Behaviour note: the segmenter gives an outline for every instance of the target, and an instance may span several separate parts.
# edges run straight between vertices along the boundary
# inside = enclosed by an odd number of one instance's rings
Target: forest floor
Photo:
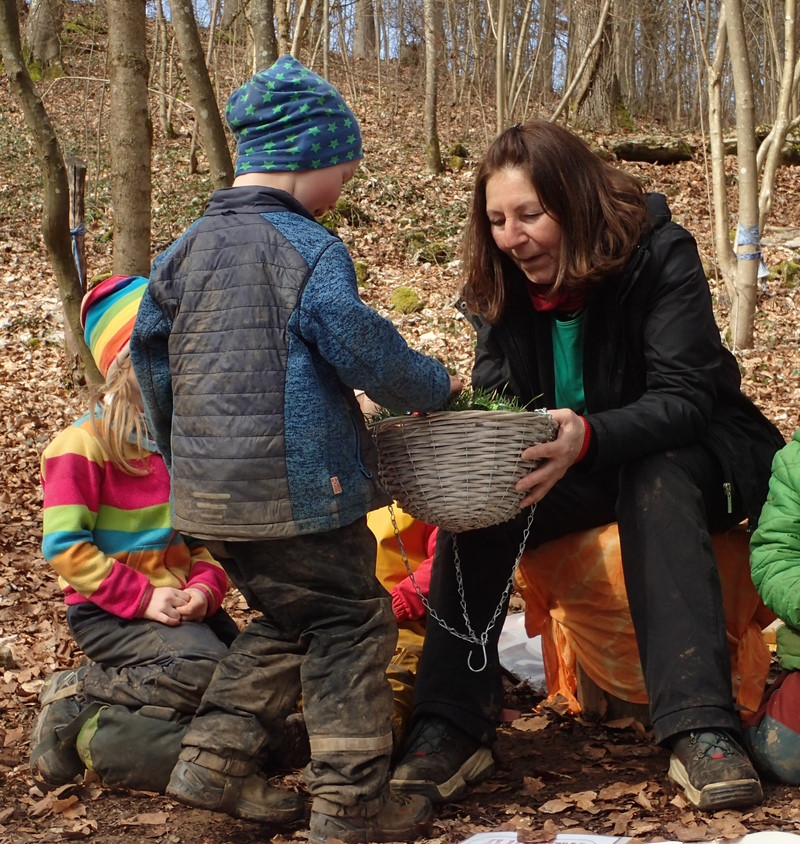
[[[86,389],[71,382],[65,368],[62,313],[57,287],[41,237],[41,170],[20,110],[3,78],[0,82],[0,272],[3,291],[0,315],[0,772],[0,841],[13,843],[76,840],[213,844],[305,841],[305,828],[280,830],[184,807],[162,796],[109,789],[90,778],[49,792],[28,769],[29,737],[42,684],[51,671],[77,664],[82,657],[70,641],[56,578],[41,556],[39,457],[47,442],[86,408]],[[520,841],[549,841],[558,833],[589,833],[652,840],[696,841],[732,837],[760,830],[800,831],[800,793],[794,788],[767,783],[762,807],[705,815],[694,810],[666,779],[668,757],[642,726],[632,722],[601,724],[549,709],[528,688],[507,680],[506,720],[499,727],[496,774],[456,803],[439,809],[427,844],[456,844],[483,830],[516,829]],[[427,176],[420,144],[422,121],[416,87],[401,94],[363,73],[352,101],[364,129],[366,160],[344,194],[350,205],[337,230],[367,271],[362,298],[395,323],[413,347],[437,356],[466,379],[469,375],[474,336],[453,305],[458,290],[457,243],[468,205],[474,164],[486,144],[488,129],[446,107],[440,125],[444,147],[457,140],[468,148],[464,168]],[[737,352],[746,391],[789,437],[798,423],[800,403],[800,290],[788,277],[769,277],[759,297],[754,348]],[[82,155],[89,163],[86,245],[90,278],[112,271],[106,144],[107,102],[91,79],[98,69],[82,65],[74,76],[41,88],[65,152]],[[201,212],[210,188],[201,155],[199,173],[189,173],[189,129],[176,109],[177,139],[167,142],[156,133],[153,161],[153,253],[161,249]],[[667,194],[676,219],[694,232],[709,273],[720,329],[726,337],[727,299],[715,273],[705,164],[699,152],[694,161],[673,165],[624,164],[652,189]],[[800,170],[780,169],[763,253],[770,268],[798,257],[791,243],[800,236]],[[391,295],[398,286],[410,286],[422,297],[422,310],[405,316],[392,310]],[[229,605],[239,620],[246,617],[243,604],[235,595]],[[731,161],[731,206],[736,214],[735,162]],[[595,135],[589,139],[600,146],[610,139]],[[221,88],[231,90],[230,78],[221,78]],[[299,788],[299,774],[287,779]]]

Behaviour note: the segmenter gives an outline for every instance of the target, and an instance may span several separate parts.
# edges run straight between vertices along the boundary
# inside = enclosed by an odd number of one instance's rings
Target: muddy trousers
[[[316,810],[331,814],[375,814],[388,775],[392,738],[391,729],[392,695],[385,671],[394,651],[397,633],[390,598],[375,576],[376,541],[364,518],[353,524],[327,533],[260,542],[224,543],[229,559],[220,560],[252,609],[259,612],[232,645],[230,653],[220,661],[183,742],[182,757],[235,776],[244,776],[267,764],[268,744],[302,694],[303,708],[310,741],[311,759],[304,776]]]
[[[75,738],[80,759],[108,785],[163,792],[180,751],[181,740],[218,662],[228,651],[228,645],[238,633],[236,625],[222,609],[205,623],[185,622],[173,627],[145,619],[123,620],[91,604],[80,604],[68,608],[68,622],[75,641],[91,662],[82,668],[79,695],[81,703],[80,729]]]
[[[744,515],[734,493],[729,509],[721,467],[713,454],[699,445],[645,457],[610,471],[585,473],[572,470],[537,504],[527,548],[567,534],[617,521],[619,530],[625,584],[649,698],[656,742],[660,743],[685,730],[716,727],[738,734],[741,724],[733,706],[729,655],[720,582],[709,533],[737,525]],[[430,618],[415,688],[415,719],[430,714],[443,715],[482,742],[491,743],[502,702],[501,674],[497,646],[507,600],[489,633],[486,650],[453,636]],[[455,540],[463,578],[465,602],[472,627],[479,637],[488,626],[508,581],[528,517],[528,510],[512,521],[498,526],[458,534]],[[429,602],[454,629],[465,632],[454,563],[453,535],[440,531],[434,560]]]

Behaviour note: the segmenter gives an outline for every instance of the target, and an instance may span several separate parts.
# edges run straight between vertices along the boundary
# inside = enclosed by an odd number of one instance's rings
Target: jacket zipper
[[[360,471],[368,480],[373,480],[373,475],[364,464],[362,458],[360,439],[359,428],[357,423],[353,416],[353,412],[349,408],[350,417],[355,436],[356,448],[356,460]]]

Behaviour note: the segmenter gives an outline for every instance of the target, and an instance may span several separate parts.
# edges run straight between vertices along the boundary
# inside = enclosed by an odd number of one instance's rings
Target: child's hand
[[[456,376],[450,375],[450,397],[459,394],[463,389],[463,382]]]
[[[176,608],[180,616],[182,621],[194,621],[201,622],[205,618],[208,608],[208,595],[201,589],[190,587],[184,590],[183,594],[188,597],[188,603]]]
[[[181,621],[183,617],[179,609],[184,607],[190,602],[190,596],[186,591],[173,587],[155,587],[144,614],[144,618],[162,623],[171,626],[177,626]]]

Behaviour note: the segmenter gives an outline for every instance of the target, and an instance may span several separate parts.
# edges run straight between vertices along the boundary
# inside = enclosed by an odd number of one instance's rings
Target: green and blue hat
[[[226,120],[235,137],[237,145],[236,175],[273,171],[280,172],[316,170],[359,159],[363,156],[361,134],[357,119],[336,88],[289,55],[284,55],[271,67],[256,74],[229,97],[225,110]]]

